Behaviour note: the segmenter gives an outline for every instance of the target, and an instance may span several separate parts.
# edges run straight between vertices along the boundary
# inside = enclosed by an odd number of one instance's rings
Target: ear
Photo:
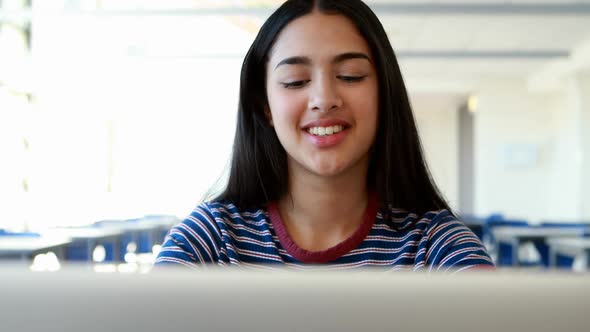
[[[272,118],[272,115],[269,107],[267,103],[264,108],[264,113],[267,120],[271,126],[271,127],[275,127],[274,126]]]

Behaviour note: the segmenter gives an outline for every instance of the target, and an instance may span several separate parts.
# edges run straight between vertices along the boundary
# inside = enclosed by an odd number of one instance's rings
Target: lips
[[[337,126],[321,127],[311,127],[307,129],[307,132],[314,135],[322,136],[335,134],[344,130],[344,127],[341,125],[335,125]]]
[[[339,126],[343,126],[344,129],[350,128],[351,124],[344,120],[338,119],[320,119],[312,121],[306,123],[306,124],[301,127],[302,130],[306,130],[313,127],[328,127],[341,125]]]
[[[338,120],[324,120],[322,121],[316,121],[306,124],[302,131],[304,136],[307,141],[317,148],[321,149],[325,149],[335,147],[342,143],[349,134],[350,130],[349,131],[350,126],[347,122]],[[308,129],[310,128],[325,127],[336,126],[343,126],[343,130],[338,132],[327,135],[317,135],[310,133]]]

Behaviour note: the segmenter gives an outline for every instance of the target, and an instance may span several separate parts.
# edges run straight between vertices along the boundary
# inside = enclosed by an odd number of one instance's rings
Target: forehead
[[[269,64],[273,66],[284,58],[295,56],[305,56],[309,57],[314,61],[321,61],[332,57],[338,54],[349,52],[359,52],[364,53],[370,56],[369,47],[367,43],[351,20],[343,15],[333,14],[326,14],[318,12],[314,12],[296,19],[288,24],[279,34],[269,55]]]

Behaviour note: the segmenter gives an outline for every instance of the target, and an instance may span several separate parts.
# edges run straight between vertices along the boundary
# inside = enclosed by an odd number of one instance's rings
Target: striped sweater
[[[421,216],[392,208],[388,221],[377,208],[377,203],[374,199],[368,204],[362,224],[353,235],[339,244],[324,251],[312,252],[299,247],[292,240],[287,232],[276,205],[272,202],[264,209],[241,210],[231,203],[225,202],[202,203],[182,222],[170,230],[156,259],[156,265],[177,264],[193,267],[206,263],[222,266],[236,266],[271,269],[278,266],[305,269],[320,266],[327,269],[344,269],[375,266],[393,270],[462,270],[474,267],[493,267],[493,263],[480,241],[467,227],[446,210],[429,212]]]

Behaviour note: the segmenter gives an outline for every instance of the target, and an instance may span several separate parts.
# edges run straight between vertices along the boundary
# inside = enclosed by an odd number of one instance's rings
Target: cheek
[[[355,110],[355,116],[360,123],[358,124],[367,129],[376,129],[376,125],[378,120],[378,95],[374,88],[368,88],[366,89],[360,89],[355,91],[354,95],[350,95],[349,102],[353,104],[351,108]]]
[[[370,119],[371,125],[376,132],[376,128],[378,120],[379,104],[378,87],[376,81],[375,80],[366,95],[371,97],[365,99],[367,104],[365,108],[368,114],[368,119]]]
[[[275,91],[273,92],[269,91],[269,105],[273,122],[276,129],[279,130],[284,130],[288,128],[297,128],[299,118],[305,110],[305,104],[301,98],[292,93],[279,91]]]

